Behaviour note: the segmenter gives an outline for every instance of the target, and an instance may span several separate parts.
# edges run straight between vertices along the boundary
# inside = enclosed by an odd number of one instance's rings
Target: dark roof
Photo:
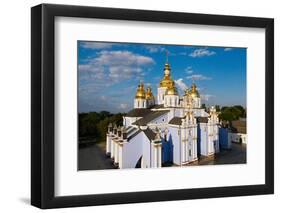
[[[155,105],[150,108],[151,109],[155,109],[164,108],[164,104],[158,104],[160,105]]]
[[[231,131],[235,133],[239,133],[246,134],[247,130],[246,121],[244,120],[235,120],[231,122]]]
[[[127,140],[129,141],[136,136],[142,131],[138,129],[138,130],[128,137]]]
[[[208,123],[208,117],[196,117],[197,121],[197,123]]]
[[[133,132],[136,131],[136,128],[132,127],[130,127],[126,129],[127,135],[129,135]]]
[[[169,110],[163,110],[159,111],[151,111],[148,113],[142,118],[131,124],[136,125],[141,125],[139,126],[145,125],[156,118],[169,112]]]
[[[149,109],[133,109],[127,113],[126,116],[127,117],[143,117],[148,113],[152,111]]]
[[[169,124],[180,125],[182,124],[181,118],[182,119],[184,118],[182,117],[176,117],[172,118],[169,122]]]
[[[146,128],[148,129],[144,130],[143,131],[147,137],[150,141],[154,139],[155,139],[156,133],[151,130],[152,129]]]

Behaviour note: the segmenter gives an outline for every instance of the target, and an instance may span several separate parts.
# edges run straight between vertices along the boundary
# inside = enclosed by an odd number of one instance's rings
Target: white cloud
[[[80,72],[84,72],[88,73],[88,75],[93,77],[93,79],[102,80],[106,82],[119,82],[124,79],[139,78],[145,75],[144,71],[144,67],[146,67],[155,63],[153,59],[149,57],[136,54],[129,51],[108,51],[104,50],[97,53],[97,57],[90,59],[87,64],[80,64],[78,67]]]
[[[185,72],[188,74],[192,74],[194,72],[191,66],[190,66],[186,68],[185,67]]]
[[[100,99],[103,101],[106,101],[108,98],[106,96],[102,95],[101,97],[100,95]]]
[[[161,46],[155,45],[144,45],[145,48],[151,53],[164,52],[165,50],[165,48]]]
[[[198,48],[200,49],[195,49],[191,54],[190,52],[189,56],[194,58],[198,57],[211,56],[216,54],[216,52],[209,50],[206,48]]]
[[[214,98],[216,96],[209,94],[201,94],[200,96],[202,100],[208,101],[210,98]]]
[[[104,42],[80,42],[81,47],[89,49],[106,49],[110,48],[114,45],[116,44]]]
[[[129,66],[133,65],[136,66],[140,66],[152,64],[154,63],[154,60],[153,59],[149,57],[136,54],[133,53],[129,51],[119,51],[121,50],[115,51],[105,51],[105,50],[98,53],[98,57],[94,59],[94,63],[96,63],[103,66],[106,65],[110,66],[114,66],[118,65],[118,66],[122,65],[125,66]]]
[[[211,78],[203,75],[201,74],[196,74],[188,76],[185,78],[191,80],[191,79],[194,80],[211,80]]]
[[[182,78],[178,78],[180,79],[175,80],[176,85],[180,88],[180,90],[184,91],[188,88],[186,84],[184,83]]]
[[[232,48],[224,48],[224,51],[232,51],[234,49]]]
[[[119,108],[119,109],[123,109],[123,110],[128,108],[129,105],[126,103],[120,103]]]

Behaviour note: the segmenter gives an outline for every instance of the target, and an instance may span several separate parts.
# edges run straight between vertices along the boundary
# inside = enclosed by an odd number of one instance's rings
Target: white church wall
[[[214,136],[211,136],[211,135],[213,132],[213,125],[208,124],[208,135],[207,133],[208,137],[208,151],[207,155],[208,155],[215,152],[214,147]]]
[[[178,117],[184,117],[184,109],[182,108],[176,108],[174,109],[175,111],[175,116]]]
[[[207,117],[210,115],[205,111],[206,110],[201,108],[199,109],[193,109],[194,115],[196,117]]]
[[[219,141],[219,129],[218,125],[215,124],[214,127],[214,131],[216,143],[215,150],[216,153],[220,152]]]
[[[166,88],[164,87],[159,87],[157,91],[157,95],[158,93],[157,98],[157,104],[164,104],[164,98],[166,90]]]
[[[148,140],[144,140],[143,143],[143,155],[142,168],[148,168],[152,167],[151,161],[152,157],[152,153],[153,151],[151,147],[152,146],[150,141]]]
[[[178,165],[182,164],[180,162],[180,147],[178,131],[179,129],[176,127],[169,126],[168,128],[169,132],[168,136],[168,140],[172,140],[173,148],[173,163],[177,165]]]
[[[193,126],[192,129],[192,151],[193,149],[192,156],[192,161],[197,160],[197,130],[196,126]]]
[[[168,122],[173,118],[175,117],[175,109],[173,108],[171,108],[169,113],[168,114]]]
[[[138,161],[142,155],[143,149],[143,143],[141,143],[144,139],[143,131],[142,133],[141,131],[138,135],[133,138],[127,143],[123,145],[123,149],[122,164],[123,162],[122,168],[135,168],[136,165]]]
[[[140,119],[142,117],[124,117],[123,120],[123,126],[127,127],[132,125],[132,123],[133,123]]]
[[[146,99],[142,99],[138,98],[134,100],[134,108],[147,108],[147,100]]]
[[[200,154],[206,156],[208,155],[208,137],[207,124],[205,123],[201,123],[199,124],[200,132]]]
[[[164,100],[164,107],[178,107],[179,105],[179,96],[177,95],[165,95]]]

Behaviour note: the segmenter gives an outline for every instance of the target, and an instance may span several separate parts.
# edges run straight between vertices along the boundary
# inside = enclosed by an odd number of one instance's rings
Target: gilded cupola
[[[169,62],[166,62],[164,68],[164,76],[162,80],[160,82],[160,87],[172,87],[174,86],[174,82],[171,77],[171,69],[169,64],[167,63]]]
[[[146,97],[146,93],[144,88],[144,84],[142,83],[141,82],[138,86],[137,91],[135,97],[135,98],[140,99],[145,99]]]
[[[150,100],[154,99],[154,98],[151,87],[149,86],[148,85],[146,92],[146,99]]]
[[[170,87],[168,87],[168,90],[167,88],[165,95],[178,95],[178,92],[176,87],[174,86]]]
[[[188,93],[192,98],[196,98],[200,97],[200,95],[195,84],[196,83],[193,83],[190,90],[189,89]]]

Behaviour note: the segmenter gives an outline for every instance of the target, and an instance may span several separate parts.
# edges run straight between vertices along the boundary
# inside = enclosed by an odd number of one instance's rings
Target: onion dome
[[[154,98],[151,87],[149,86],[148,85],[146,92],[146,99],[150,100],[154,99]]]
[[[178,95],[178,92],[176,87],[174,86],[170,87],[166,90],[165,96],[166,95]]]
[[[199,93],[195,84],[193,83],[190,90],[189,89],[189,94],[192,98],[196,98],[200,97]]]
[[[164,76],[162,80],[160,82],[160,87],[172,87],[174,86],[174,82],[171,77],[170,75],[171,71],[170,65],[167,63],[166,62],[164,69]]]
[[[141,99],[145,99],[146,97],[145,91],[143,83],[140,83],[138,86],[137,91],[135,97],[136,98]]]

